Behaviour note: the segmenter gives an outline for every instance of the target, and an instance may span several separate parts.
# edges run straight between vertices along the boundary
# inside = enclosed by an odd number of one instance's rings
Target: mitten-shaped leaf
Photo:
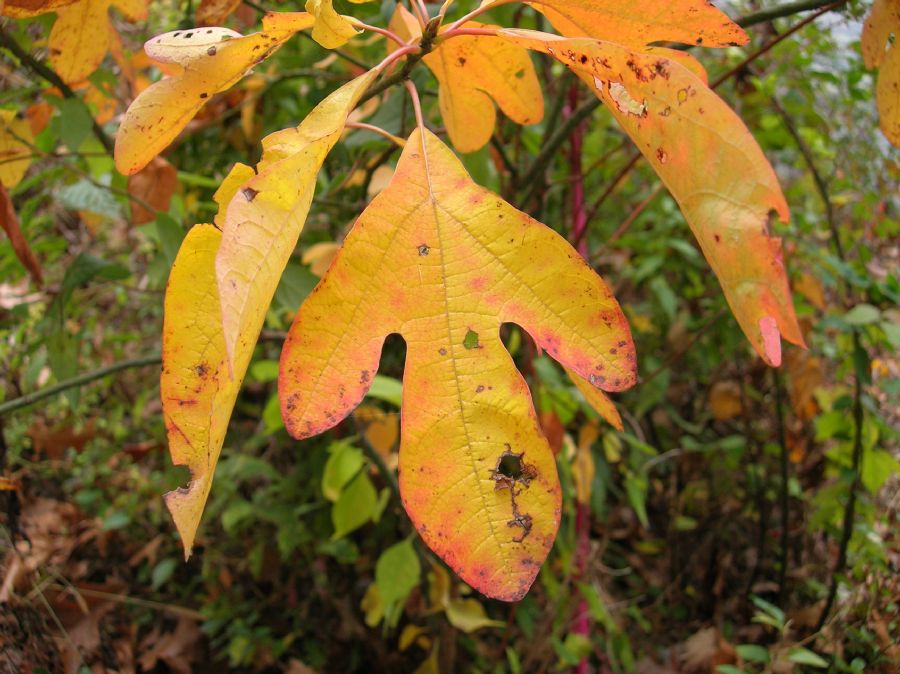
[[[770,365],[781,364],[780,336],[796,344],[803,344],[783,264],[780,240],[769,235],[769,221],[773,210],[785,222],[790,214],[773,170],[742,120],[694,73],[676,62],[654,55],[632,51],[618,44],[582,38],[571,39],[530,31],[503,30],[500,34],[520,45],[550,54],[573,70],[607,106],[656,171],[678,203],[724,291],[732,311],[756,351]]]
[[[142,169],[155,156],[167,147],[212,96],[233,86],[254,66],[267,58],[295,33],[311,26],[315,20],[307,13],[270,13],[263,18],[263,31],[243,37],[231,30],[222,28],[200,28],[169,32],[151,39],[144,47],[148,54],[158,61],[180,65],[183,69],[178,75],[160,80],[140,93],[128,109],[116,137],[115,156],[117,169],[128,176]]]
[[[461,152],[475,152],[489,142],[496,123],[495,102],[507,117],[519,124],[526,125],[540,122],[544,113],[543,94],[528,51],[511,43],[488,36],[462,35],[439,43],[423,60],[439,82],[438,97],[441,114],[454,147]],[[402,5],[398,6],[390,26],[404,38],[417,37],[421,34],[415,19]],[[463,28],[496,28],[498,27],[468,21]]]
[[[169,493],[164,498],[182,538],[186,557],[190,555],[196,532],[210,488],[232,410],[253,349],[251,344],[236,355],[234,369],[237,375],[232,379],[227,368],[225,345],[221,330],[220,304],[213,263],[221,241],[221,233],[211,224],[202,224],[192,228],[182,244],[170,274],[164,303],[163,364],[160,389],[170,453],[175,464],[187,466],[193,475],[189,486]]]
[[[391,183],[361,215],[326,275],[299,311],[282,353],[279,390],[286,427],[298,439],[333,427],[362,400],[377,369],[382,345],[388,333],[400,333],[406,341],[399,476],[403,503],[422,537],[466,582],[488,596],[517,600],[527,592],[554,540],[560,516],[560,490],[553,455],[538,426],[529,391],[498,335],[501,323],[514,322],[525,328],[545,351],[595,385],[608,390],[627,389],[635,380],[635,353],[626,320],[606,285],[563,238],[471,181],[458,159],[431,132],[416,130],[408,140]]]
[[[350,112],[377,75],[377,70],[372,70],[344,85],[321,102],[299,126],[274,133],[263,139],[263,155],[254,175],[239,188],[226,178],[234,191],[224,216],[222,245],[216,259],[216,271],[221,296],[223,337],[233,365],[239,352],[255,344],[275,290],[304,225],[312,199],[318,173],[325,158],[340,136]],[[247,175],[251,170],[238,164],[232,173]]]

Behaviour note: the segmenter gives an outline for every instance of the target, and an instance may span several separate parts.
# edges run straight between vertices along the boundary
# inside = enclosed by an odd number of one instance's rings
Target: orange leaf
[[[15,18],[31,18],[45,13],[57,11],[60,8],[74,3],[80,0],[5,0],[5,3],[0,3],[0,14]]]
[[[13,250],[20,261],[29,272],[37,286],[43,285],[42,271],[39,263],[23,234],[11,200],[5,186],[0,183],[0,227],[5,231],[11,242]]]
[[[112,29],[108,16],[109,8],[113,6],[120,10],[129,21],[136,21],[147,17],[147,0],[78,0],[77,2],[56,8],[57,16],[49,37],[49,49],[52,64],[59,75],[67,83],[77,83],[87,78],[99,66],[108,50],[110,43],[109,36]]]
[[[592,37],[635,47],[642,47],[651,43],[666,41],[717,47],[745,45],[749,40],[745,32],[707,0],[632,0],[624,4],[621,0],[535,0],[527,3],[545,15],[559,32],[568,37]]]
[[[156,59],[181,65],[183,69],[178,75],[164,79],[145,89],[130,106],[117,135],[115,152],[117,169],[128,176],[138,171],[170,144],[213,94],[227,90],[242,78],[250,68],[266,59],[294,34],[312,25],[314,19],[306,13],[270,13],[263,18],[263,31],[245,37],[223,28],[209,28],[170,32],[152,39],[145,45],[145,50]]]
[[[890,142],[900,148],[900,47],[897,43],[897,37],[900,33],[900,0],[876,0],[864,24],[861,40],[862,51],[865,63],[868,68],[880,68],[876,89],[876,94],[882,130]],[[894,34],[894,41],[889,40]]]
[[[473,182],[452,152],[431,132],[415,130],[406,144],[391,183],[360,216],[328,272],[298,312],[282,353],[279,390],[286,427],[297,438],[309,437],[336,425],[362,400],[377,370],[382,344],[389,333],[400,333],[407,342],[407,357],[404,377],[399,479],[403,503],[425,542],[468,583],[486,595],[511,601],[525,595],[553,543],[559,522],[561,497],[553,455],[538,426],[529,390],[500,339],[500,324],[513,321],[529,332],[540,347],[581,376],[608,390],[623,390],[635,382],[635,355],[626,320],[609,289],[563,238]]]
[[[241,0],[201,0],[197,8],[195,17],[199,26],[217,26],[223,24],[230,15],[234,13],[241,3]]]
[[[162,157],[156,157],[149,165],[139,172],[129,177],[128,182],[128,193],[147,204],[153,211],[145,207],[142,203],[131,200],[132,224],[139,225],[153,221],[156,217],[156,211],[168,212],[172,197],[178,186],[177,170]]]
[[[775,212],[785,222],[789,211],[773,170],[743,122],[695,73],[676,62],[629,49],[613,43],[581,38],[572,40],[534,31],[504,30],[499,33],[516,43],[551,55],[574,71],[598,96],[637,145],[677,201],[723,289],[734,316],[756,350],[767,363],[776,367],[781,361],[780,336],[800,346],[804,343],[795,315],[782,258],[781,241],[769,235],[770,213]]]
[[[439,81],[439,107],[453,145],[459,152],[474,152],[488,143],[494,130],[496,119],[495,102],[505,115],[518,124],[526,125],[540,122],[544,113],[543,94],[528,51],[511,43],[488,36],[459,36],[439,43],[423,60]],[[402,5],[398,5],[392,24],[404,38],[419,35],[415,19]],[[494,26],[468,21],[464,28],[498,28]]]

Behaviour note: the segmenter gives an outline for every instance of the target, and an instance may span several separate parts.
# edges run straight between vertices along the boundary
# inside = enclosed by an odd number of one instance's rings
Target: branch
[[[162,360],[159,354],[119,362],[112,365],[65,380],[56,384],[9,401],[0,404],[0,415],[14,411],[65,391],[106,377],[122,370],[161,364]]]
[[[63,96],[68,99],[78,99],[78,97],[68,84],[63,81],[57,73],[48,66],[35,59],[8,34],[5,27],[0,24],[0,45],[4,46],[19,59],[22,64],[60,90]],[[114,143],[92,116],[91,120],[93,133],[110,155],[114,152]]]
[[[834,0],[801,0],[801,1],[787,4],[760,11],[735,20],[736,23],[742,27],[747,27],[790,16],[804,12],[823,8],[829,5],[833,5],[837,6],[845,4],[849,0],[842,0],[836,3]]]

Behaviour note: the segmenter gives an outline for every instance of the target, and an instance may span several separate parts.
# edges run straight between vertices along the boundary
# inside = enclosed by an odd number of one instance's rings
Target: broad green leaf
[[[236,353],[255,344],[281,276],[296,245],[311,204],[318,172],[326,156],[339,138],[349,114],[378,73],[372,70],[344,85],[321,102],[298,127],[286,129],[267,136],[263,141],[263,156],[256,169],[256,174],[234,192],[224,216],[222,244],[216,259],[216,271],[221,297],[222,327],[230,364],[234,365]],[[239,165],[234,170],[245,172]]]
[[[341,493],[332,510],[332,520],[335,531],[332,536],[332,540],[340,539],[373,519],[377,519],[378,499],[374,486],[365,471],[360,471]]]
[[[439,81],[438,97],[441,114],[454,147],[461,152],[475,152],[489,142],[496,123],[495,102],[507,117],[519,124],[526,125],[540,122],[544,113],[543,94],[528,50],[490,36],[460,36],[444,41],[439,41],[436,48],[422,59]],[[418,25],[403,5],[398,5],[392,25],[404,38],[420,36]],[[463,28],[495,28],[497,27],[468,21]]]
[[[375,568],[375,580],[384,604],[389,607],[394,604],[404,602],[411,591],[419,584],[421,573],[420,563],[411,539],[408,538],[389,547],[380,555]]]
[[[471,181],[457,157],[433,134],[416,130],[408,140],[391,183],[360,216],[326,275],[300,309],[283,349],[279,387],[286,427],[297,438],[308,437],[337,425],[363,398],[377,370],[381,348],[388,333],[400,333],[407,342],[398,479],[404,505],[425,542],[469,584],[486,595],[515,601],[526,594],[553,542],[559,522],[561,497],[554,457],[538,426],[529,390],[500,339],[500,324],[513,321],[528,331],[543,350],[595,385],[606,390],[624,390],[635,382],[635,355],[626,320],[609,289],[563,238]],[[499,470],[502,458],[519,457],[521,472],[509,478]],[[469,334],[477,334],[477,347],[465,348]]]
[[[900,71],[900,47],[897,43],[897,37],[900,33],[900,0],[875,0],[871,11],[864,24],[861,39],[861,46],[865,64],[869,68],[880,68],[876,88],[876,94],[882,130],[891,143],[900,148]]]
[[[322,492],[326,499],[333,502],[338,500],[344,487],[353,479],[366,464],[366,462],[361,450],[346,442],[337,442],[328,447],[329,457],[324,468],[322,480]]]
[[[851,325],[858,326],[868,325],[879,321],[881,317],[881,313],[878,308],[870,304],[863,303],[855,306],[843,316],[843,320]]]
[[[797,647],[790,650],[786,658],[791,662],[824,669],[829,667],[829,663],[825,659],[808,649],[801,647]]]
[[[183,541],[186,558],[190,555],[199,521],[208,495],[234,403],[252,353],[252,345],[241,350],[236,356],[234,379],[229,376],[221,327],[220,305],[214,267],[215,256],[221,242],[221,233],[211,224],[201,224],[192,228],[187,235],[171,270],[164,302],[163,363],[160,390],[171,456],[175,465],[185,465],[190,469],[192,478],[188,486],[166,494],[165,499]]]
[[[21,181],[31,163],[33,151],[30,146],[35,141],[28,122],[24,117],[18,118],[14,110],[0,110],[0,184],[8,188],[13,188]]]
[[[781,338],[802,346],[803,340],[795,315],[782,257],[781,240],[770,235],[770,219],[774,211],[785,222],[790,214],[775,173],[742,120],[696,74],[674,61],[630,50],[618,44],[588,39],[567,39],[535,31],[504,30],[499,33],[515,43],[552,55],[575,72],[607,107],[636,144],[677,201],[706,258],[718,278],[739,325],[763,360],[774,367],[781,363]]]
[[[770,661],[770,657],[768,649],[762,646],[751,644],[746,644],[742,645],[737,645],[735,649],[738,655],[744,660],[764,664],[768,663]]]
[[[141,92],[128,109],[117,134],[115,151],[116,167],[122,174],[131,175],[140,170],[155,156],[165,149],[212,96],[233,86],[255,65],[269,57],[288,39],[297,32],[311,26],[314,20],[311,15],[304,13],[269,13],[263,18],[263,31],[244,37],[233,37],[226,29],[200,28],[171,32],[152,39],[145,46],[146,51],[156,59],[181,65],[181,73],[157,82]],[[201,46],[200,50],[181,46],[178,40]],[[213,36],[219,38],[215,44],[208,43]]]
[[[568,37],[588,37],[611,41],[636,47],[666,41],[714,47],[738,46],[749,42],[743,30],[707,0],[632,0],[624,4],[621,0],[534,0],[527,3],[545,15],[559,32]],[[496,0],[486,0],[483,5],[493,4]]]

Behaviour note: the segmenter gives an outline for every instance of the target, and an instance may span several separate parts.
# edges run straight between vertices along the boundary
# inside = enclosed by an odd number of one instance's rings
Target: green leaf
[[[362,526],[372,518],[377,506],[377,495],[374,487],[364,471],[360,471],[341,494],[332,509],[332,520],[335,530],[331,540],[336,540],[343,537]]]
[[[367,393],[367,397],[379,399],[392,404],[399,408],[402,401],[402,384],[399,380],[389,377],[381,375],[375,375],[372,382],[372,386]]]
[[[770,661],[770,656],[768,650],[762,646],[750,644],[736,646],[736,652],[743,660],[765,664]]]
[[[826,668],[830,665],[827,661],[815,653],[805,648],[799,647],[791,650],[788,654],[787,658],[792,662],[819,668]]]
[[[879,309],[870,304],[863,303],[854,307],[844,315],[843,320],[851,325],[857,326],[868,325],[877,322],[881,317],[881,313]]]
[[[630,475],[625,478],[624,484],[629,502],[639,519],[644,528],[649,528],[649,523],[645,504],[647,485],[647,480],[634,475]]]
[[[746,674],[744,670],[728,664],[717,666],[715,671],[719,674]]]
[[[86,105],[79,98],[72,98],[59,100],[56,105],[60,112],[59,125],[59,137],[71,152],[77,152],[86,138],[91,134],[92,126],[92,116]]]
[[[177,567],[178,561],[173,558],[167,558],[160,561],[154,568],[151,575],[151,583],[152,589],[157,590],[169,580]]]
[[[402,604],[411,592],[419,583],[421,574],[420,563],[413,546],[412,540],[408,538],[387,548],[380,556],[376,564],[375,573],[375,581],[384,605]]]
[[[57,193],[58,200],[66,208],[72,210],[84,210],[114,218],[121,217],[122,209],[120,204],[109,190],[94,184],[84,179],[62,188]]]
[[[343,489],[357,474],[365,464],[365,460],[362,451],[347,442],[335,442],[328,447],[329,457],[326,463],[322,479],[322,491],[325,498],[333,502],[338,500],[342,493]]]

